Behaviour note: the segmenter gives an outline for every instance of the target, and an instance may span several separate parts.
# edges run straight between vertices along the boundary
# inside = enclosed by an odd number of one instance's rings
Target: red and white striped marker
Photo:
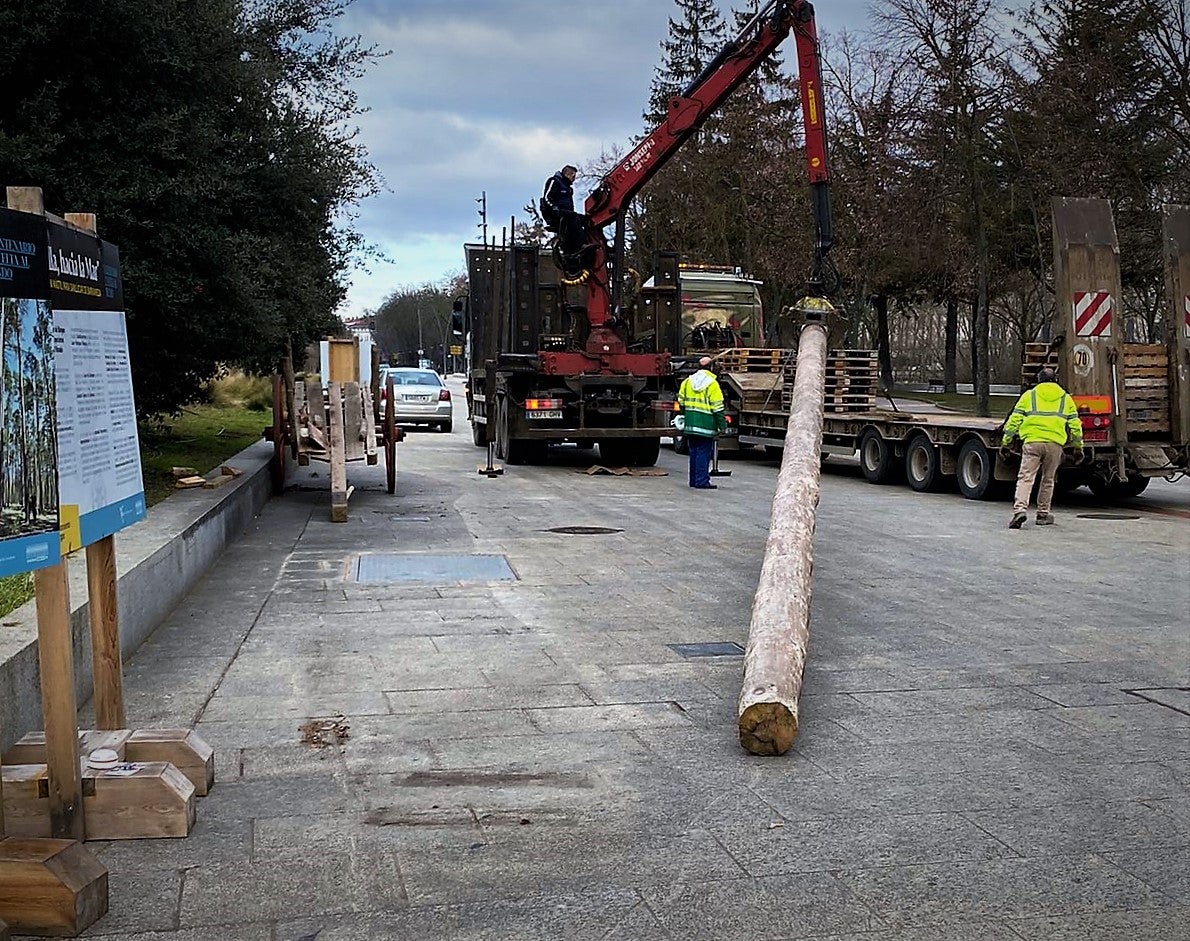
[[[1190,338],[1190,295],[1187,295],[1184,299],[1184,329],[1186,338]]]
[[[1093,291],[1091,292],[1075,292],[1073,296],[1074,323],[1077,336],[1106,338],[1111,336],[1113,301],[1109,291]]]

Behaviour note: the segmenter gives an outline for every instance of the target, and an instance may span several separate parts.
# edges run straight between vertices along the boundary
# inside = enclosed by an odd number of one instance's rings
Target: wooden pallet
[[[1130,434],[1167,434],[1171,431],[1169,408],[1170,399],[1168,351],[1162,344],[1128,344],[1123,346],[1123,369],[1125,420]]]
[[[786,349],[734,348],[709,354],[714,358],[714,367],[717,372],[764,372],[781,373],[787,360],[795,356],[794,351]]]
[[[1021,375],[1021,384],[1022,390],[1030,389],[1035,385],[1037,372],[1044,366],[1056,368],[1058,364],[1055,350],[1052,350],[1048,343],[1026,343],[1024,348]]]
[[[827,413],[841,413],[867,411],[874,407],[878,391],[878,376],[876,352],[868,350],[838,350],[827,353],[824,408]],[[782,396],[782,409],[787,412],[792,405],[793,388],[797,362],[790,360],[785,366]]]

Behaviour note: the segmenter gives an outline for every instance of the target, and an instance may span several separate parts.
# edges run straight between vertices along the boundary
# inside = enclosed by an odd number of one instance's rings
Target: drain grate
[[[1126,694],[1134,696],[1142,700],[1161,706],[1190,717],[1190,687],[1173,687],[1171,688],[1140,688],[1123,690]]]
[[[594,526],[561,526],[544,530],[547,532],[572,535],[587,535],[614,534],[623,532],[622,529],[608,527]]]
[[[670,644],[666,645],[684,658],[735,657],[743,656],[745,650],[736,642],[704,642],[702,643]]]
[[[373,553],[360,555],[352,569],[354,581],[365,584],[382,584],[410,582],[447,582],[515,580],[515,575],[504,555],[464,555],[397,553]]]
[[[1118,521],[1136,520],[1140,519],[1140,515],[1104,513],[1085,513],[1076,515],[1078,518],[1083,519]]]

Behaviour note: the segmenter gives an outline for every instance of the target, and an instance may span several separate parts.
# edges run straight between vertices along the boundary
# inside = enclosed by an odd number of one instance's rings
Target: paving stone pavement
[[[193,725],[217,750],[217,780],[190,839],[92,844],[111,871],[111,912],[86,935],[135,941],[219,941],[801,939],[859,941],[1177,941],[1190,935],[1190,714],[1160,703],[1160,690],[1190,687],[1190,525],[1181,517],[1143,513],[1130,520],[1081,519],[1082,503],[1061,508],[1057,527],[1007,531],[1007,506],[867,485],[850,466],[826,473],[818,523],[813,625],[800,737],[789,756],[764,759],[743,754],[734,735],[741,658],[684,659],[669,644],[745,640],[776,471],[772,460],[733,459],[717,493],[689,491],[681,458],[663,450],[667,478],[593,477],[576,474],[593,456],[570,451],[546,468],[513,468],[493,481],[474,474],[478,457],[461,419],[453,435],[413,432],[401,446],[397,495],[383,493],[383,468],[352,467],[350,521],[330,524],[325,483],[305,467],[126,666],[130,718],[136,726]],[[359,584],[350,577],[358,553],[502,555],[516,578]],[[319,748],[303,741],[303,723],[342,714],[347,738]],[[615,533],[565,536],[558,526],[609,526]]]

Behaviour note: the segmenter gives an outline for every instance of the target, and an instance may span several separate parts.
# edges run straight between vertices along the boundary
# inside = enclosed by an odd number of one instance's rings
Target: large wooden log
[[[821,323],[809,323],[802,330],[798,346],[796,377],[781,466],[772,506],[770,527],[758,586],[753,605],[745,663],[745,674],[738,705],[738,723],[741,746],[754,754],[781,755],[791,747],[798,731],[798,709],[809,631],[814,532],[819,491],[827,338],[827,327]]]

